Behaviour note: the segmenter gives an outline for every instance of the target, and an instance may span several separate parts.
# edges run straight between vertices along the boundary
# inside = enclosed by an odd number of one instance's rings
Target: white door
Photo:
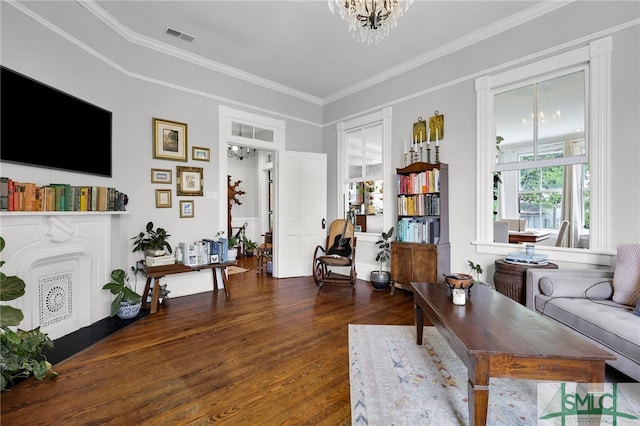
[[[327,195],[327,163],[326,154],[300,152],[280,151],[276,167],[276,208],[274,236],[274,277],[280,278],[312,275],[313,252],[316,246],[325,244],[326,236],[326,225]]]

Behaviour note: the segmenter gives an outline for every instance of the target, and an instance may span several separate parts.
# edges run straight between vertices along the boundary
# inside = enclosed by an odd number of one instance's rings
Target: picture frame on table
[[[153,159],[162,159],[187,162],[187,124],[158,118],[153,118]]]
[[[210,257],[210,263],[219,263],[219,255],[217,254],[211,254]]]
[[[170,189],[155,189],[155,200],[156,208],[168,208],[172,207],[172,198],[171,194],[172,190]]]
[[[193,218],[194,216],[194,201],[192,200],[180,200],[180,218]]]
[[[199,147],[194,147],[196,146],[192,147],[192,159],[198,161],[210,161],[210,150],[209,148]]]
[[[166,169],[155,169],[151,168],[151,182],[153,183],[172,184],[172,170]]]
[[[177,196],[203,196],[203,168],[182,166],[176,166],[177,174]]]

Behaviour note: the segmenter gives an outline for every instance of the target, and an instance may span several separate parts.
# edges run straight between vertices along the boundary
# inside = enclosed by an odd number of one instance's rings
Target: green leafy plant
[[[473,262],[469,260],[468,263],[469,266],[472,271],[476,273],[476,282],[478,283],[482,282],[480,280],[480,275],[484,272],[480,264],[476,264]]]
[[[245,251],[253,251],[257,246],[258,245],[257,242],[251,241],[250,239],[243,235],[242,240],[244,247]]]
[[[39,327],[28,331],[18,329],[14,331],[8,327],[18,326],[25,316],[20,309],[7,305],[0,305],[0,328],[1,390],[3,391],[14,384],[16,379],[27,378],[32,374],[39,380],[49,377],[54,377],[58,374],[52,370],[51,364],[42,353],[43,348],[53,348],[53,342],[46,334],[41,332]],[[0,271],[0,301],[6,301],[15,300],[25,294],[25,282],[16,276],[7,276]],[[6,245],[4,239],[0,236],[0,253]],[[0,261],[0,268],[4,265],[5,261]]]
[[[137,235],[131,238],[133,240],[133,248],[132,252],[152,250],[156,251],[165,250],[169,253],[173,253],[171,246],[167,240],[170,236],[164,228],[158,227],[154,230],[154,225],[151,221],[147,223],[145,230],[141,232]]]
[[[239,246],[240,242],[240,237],[238,236],[230,236],[228,240],[228,247],[231,248],[236,248]]]
[[[391,252],[390,250],[391,244],[391,240],[394,231],[394,227],[392,227],[386,232],[382,232],[381,237],[375,244],[378,249],[375,259],[379,266],[378,272],[382,272],[382,264],[386,262],[390,259]]]
[[[105,284],[102,288],[111,292],[115,297],[111,304],[110,315],[111,317],[115,316],[120,308],[121,301],[134,305],[140,302],[142,296],[131,288],[127,274],[123,269],[116,269],[111,272],[111,281]]]

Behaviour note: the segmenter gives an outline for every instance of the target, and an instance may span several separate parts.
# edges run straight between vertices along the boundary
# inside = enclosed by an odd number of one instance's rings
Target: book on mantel
[[[548,255],[544,254],[536,254],[514,253],[510,253],[505,259],[506,262],[511,263],[523,264],[540,265],[544,265],[548,264]]]

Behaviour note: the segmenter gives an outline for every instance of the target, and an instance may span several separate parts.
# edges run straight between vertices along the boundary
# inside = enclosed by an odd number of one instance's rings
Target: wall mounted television
[[[112,177],[112,113],[104,109],[44,84],[0,65],[0,161],[108,177]]]

